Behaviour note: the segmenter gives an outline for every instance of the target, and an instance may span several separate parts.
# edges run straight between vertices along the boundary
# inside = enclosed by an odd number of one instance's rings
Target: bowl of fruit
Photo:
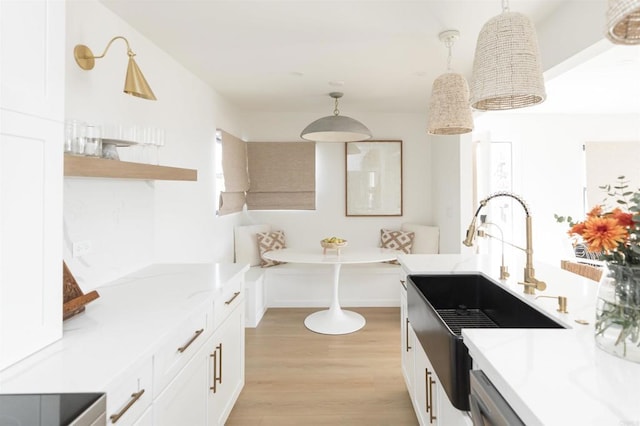
[[[333,249],[339,250],[347,245],[347,240],[333,236],[334,237],[323,238],[320,243],[323,249],[323,253],[326,254],[326,249]]]

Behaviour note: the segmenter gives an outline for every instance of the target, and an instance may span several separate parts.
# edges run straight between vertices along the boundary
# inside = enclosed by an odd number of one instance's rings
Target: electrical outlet
[[[72,246],[72,254],[74,258],[77,257],[81,257],[88,254],[92,251],[92,244],[90,240],[86,240],[82,241],[74,242]]]

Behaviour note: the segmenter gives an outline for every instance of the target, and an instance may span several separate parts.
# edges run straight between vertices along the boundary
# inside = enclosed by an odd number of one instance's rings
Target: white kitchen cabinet
[[[411,332],[415,345],[413,352],[414,354],[414,397],[413,399],[414,409],[421,425],[438,425],[438,403],[439,401],[438,388],[435,378],[435,374],[431,365],[423,349],[412,330]],[[448,424],[440,419],[441,424],[446,425]]]
[[[18,0],[4,1],[0,1],[0,76],[0,108],[7,110],[23,113],[36,117],[61,122],[64,116],[64,85],[65,59],[65,0],[55,0],[23,1]],[[62,150],[62,140],[60,140],[60,153]]]
[[[400,317],[401,339],[401,367],[404,379],[411,398],[413,398],[414,384],[414,352],[413,347],[414,343],[413,338],[413,334],[408,316],[406,280],[406,274],[402,272],[400,280],[400,309],[401,313]]]
[[[152,407],[149,407],[134,424],[133,426],[153,426],[153,412]]]
[[[207,412],[206,408],[207,400],[206,388],[207,384],[207,361],[201,349],[186,365],[154,401],[153,406],[154,425],[159,426],[192,425],[203,425],[207,424],[206,418]]]
[[[241,274],[222,283],[214,300],[203,309],[190,314],[183,322],[164,338],[163,342],[154,353],[154,381],[153,424],[159,426],[170,426],[178,424],[193,425],[224,425],[227,418],[244,384],[244,321],[245,303],[243,279]]]
[[[208,406],[208,425],[224,425],[244,385],[244,318],[245,312],[244,299],[241,299],[229,316],[213,335],[213,345],[209,353],[210,360],[209,364]]]
[[[0,371],[62,337],[62,171],[64,92],[64,2],[51,0],[32,2],[0,1],[0,72],[1,77],[0,103],[0,266]]]
[[[119,426],[127,426],[135,424],[143,414],[151,406],[152,398],[152,361],[151,357],[145,357],[113,379],[106,389],[107,399],[107,418],[108,424],[116,424]]]

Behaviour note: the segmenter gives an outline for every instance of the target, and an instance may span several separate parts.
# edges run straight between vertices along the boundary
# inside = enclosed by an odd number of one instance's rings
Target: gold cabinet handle
[[[210,356],[213,360],[213,379],[212,377],[213,385],[209,387],[215,394],[217,391],[217,383],[222,383],[222,343],[218,344],[214,351]]]
[[[217,390],[216,388],[217,378],[217,347],[216,350],[211,354],[210,355],[211,358],[213,358],[213,375],[212,380],[213,384],[210,388],[213,392],[215,394]]]
[[[404,280],[400,280],[400,282],[405,291],[407,290],[407,288],[406,281]]]
[[[195,331],[195,333],[193,337],[183,346],[178,348],[178,352],[181,353],[183,353],[199,336],[203,333],[204,329],[202,327],[202,329]]]
[[[406,337],[405,335],[406,341],[405,339],[406,345],[406,352],[408,352],[412,349],[410,345],[409,344],[409,321],[408,317],[404,320],[406,320],[405,329]]]
[[[233,296],[228,300],[225,303],[225,305],[228,305],[232,303],[240,294],[240,292],[234,292]]]
[[[223,365],[222,356],[223,352],[222,343],[220,343],[217,347],[216,349],[219,350],[219,354],[220,354],[218,359],[219,365],[219,370],[218,368],[219,375],[217,379],[218,383],[222,384],[222,379]]]
[[[433,384],[435,384],[435,380],[429,378],[429,393],[428,391],[429,397],[429,405],[431,410],[430,411],[430,423],[432,423],[437,419],[435,415],[434,416],[433,397]]]
[[[144,394],[145,390],[143,389],[138,392],[131,394],[131,398],[127,404],[117,413],[110,416],[110,418],[111,422],[115,424],[128,410],[135,402],[137,402],[140,397]]]
[[[431,372],[428,371],[428,368],[425,368],[425,401],[426,411],[428,414],[431,410],[431,399],[429,395],[430,385],[429,387],[430,382],[430,378]]]

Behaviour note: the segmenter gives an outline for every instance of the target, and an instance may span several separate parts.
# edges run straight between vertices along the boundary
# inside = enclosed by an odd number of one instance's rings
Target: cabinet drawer
[[[215,318],[214,327],[219,327],[222,323],[245,298],[244,291],[244,281],[242,277],[237,277],[223,284],[221,291],[217,295],[214,302],[214,312]]]
[[[107,388],[107,425],[127,426],[133,425],[151,404],[152,398],[152,359],[149,357],[129,369],[110,384]]]
[[[213,330],[212,317],[210,310],[204,309],[193,315],[192,315],[173,330],[165,339],[153,356],[154,365],[153,372],[154,383],[153,390],[154,397],[156,397],[178,373],[203,344],[211,334]]]

